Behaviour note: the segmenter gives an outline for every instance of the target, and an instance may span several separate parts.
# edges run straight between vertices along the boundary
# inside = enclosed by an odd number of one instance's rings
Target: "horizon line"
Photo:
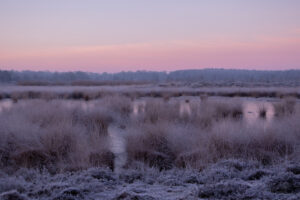
[[[36,70],[26,69],[22,70],[8,69],[1,69],[0,67],[0,71],[5,71],[24,72],[39,72],[58,73],[70,73],[81,72],[85,73],[102,74],[106,73],[109,74],[113,74],[133,72],[133,73],[140,72],[164,72],[169,73],[179,71],[191,71],[195,70],[199,71],[208,70],[217,70],[236,71],[251,71],[270,72],[276,72],[295,71],[300,71],[300,69],[295,68],[285,69],[252,69],[232,68],[221,68],[223,67],[218,68],[206,67],[208,68],[203,68],[199,69],[195,68],[184,69],[170,70],[160,70],[162,71],[156,70],[148,70],[144,69],[138,70],[125,70],[114,72],[106,72],[108,71],[98,72],[89,71],[79,70],[62,71],[52,70],[54,71],[48,70]]]

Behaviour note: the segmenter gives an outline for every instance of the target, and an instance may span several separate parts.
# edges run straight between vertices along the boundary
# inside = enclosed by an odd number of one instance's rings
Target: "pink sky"
[[[231,0],[225,1],[203,1],[189,0],[185,1],[167,0],[163,1],[129,0],[126,5],[123,1],[94,1],[64,0],[42,1],[28,0],[26,5],[19,1],[13,0],[0,0],[0,25],[3,29],[0,33],[0,69],[30,70],[71,71],[77,70],[97,72],[110,72],[144,70],[153,70],[166,71],[181,69],[214,68],[264,69],[269,70],[300,69],[300,1],[290,0],[284,1],[268,0],[246,2]]]

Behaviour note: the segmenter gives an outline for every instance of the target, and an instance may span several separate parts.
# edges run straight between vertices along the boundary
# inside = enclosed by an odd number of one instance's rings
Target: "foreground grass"
[[[289,163],[271,166],[263,166],[258,162],[230,159],[220,161],[207,167],[203,170],[181,169],[174,169],[160,172],[159,170],[145,166],[141,163],[134,168],[122,171],[122,173],[115,173],[108,169],[100,168],[91,168],[84,170],[54,174],[50,174],[46,171],[39,172],[33,169],[21,169],[9,175],[0,171],[0,199],[18,199],[22,200],[33,199],[47,199],[51,200],[68,199],[78,200],[85,199],[103,199],[107,200],[126,199],[167,199],[171,200],[176,199],[295,199],[299,199],[300,195],[300,165],[296,163]]]

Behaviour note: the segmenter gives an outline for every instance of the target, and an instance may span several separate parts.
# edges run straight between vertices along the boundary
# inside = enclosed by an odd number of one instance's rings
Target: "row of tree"
[[[10,71],[0,70],[0,83],[16,83],[28,81],[36,81],[53,83],[57,82],[68,83],[76,81],[125,81],[148,82],[162,82],[171,81],[194,82],[204,82],[208,83],[221,82],[242,82],[253,83],[258,82],[262,83],[283,82],[300,82],[300,70],[272,71],[242,70],[214,69],[202,69],[200,70],[182,70],[170,72],[140,71],[132,72],[106,73],[99,74],[97,73],[92,73],[77,71],[79,72],[59,72],[37,71]]]

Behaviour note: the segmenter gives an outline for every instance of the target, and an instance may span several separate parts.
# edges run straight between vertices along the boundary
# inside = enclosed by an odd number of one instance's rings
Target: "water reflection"
[[[114,171],[118,173],[126,163],[127,162],[126,143],[124,136],[124,130],[121,129],[116,126],[110,126],[108,129],[109,136],[110,140],[110,148],[111,152],[115,155],[114,164]]]
[[[180,102],[179,112],[180,116],[181,117],[185,116],[189,116],[190,118],[191,114],[191,111],[190,100],[186,99],[186,100]]]
[[[3,100],[1,101],[0,102],[0,112],[2,112],[4,110],[10,109],[11,108],[13,104],[12,100]]]
[[[263,121],[267,124],[270,124],[273,120],[275,115],[274,108],[273,104],[271,102],[263,101],[248,100],[243,102],[243,119],[247,124],[251,125],[255,124],[258,120]],[[90,102],[82,101],[66,101],[62,101],[66,107],[70,108],[79,107],[86,111],[95,108],[97,105],[97,101],[88,101]],[[188,99],[180,99],[179,102],[179,108],[178,112],[180,117],[187,116],[191,116],[192,112],[191,107],[191,101]],[[137,99],[132,102],[132,114],[135,116],[145,112],[146,104],[146,99]],[[12,100],[2,100],[0,103],[0,113],[4,110],[10,109],[14,104]],[[260,116],[260,112],[265,109],[265,116]],[[201,103],[200,99],[198,103]],[[197,103],[195,100],[193,103]]]
[[[258,120],[264,122],[268,124],[272,122],[275,115],[274,108],[273,104],[270,102],[264,101],[246,100],[248,101],[243,101],[242,106],[243,119],[247,124],[251,125],[255,124]],[[191,103],[196,104],[202,102],[199,100],[191,102],[191,100],[187,99],[182,99],[180,100],[179,101],[179,108],[178,112],[180,117],[186,116],[191,117],[192,113]],[[146,100],[135,100],[132,104],[133,109],[132,112],[134,116],[138,116],[137,115],[145,112],[146,102]],[[259,114],[261,113],[259,112],[265,112],[263,116]]]
[[[136,100],[134,101],[133,102],[133,115],[136,116],[141,113],[144,113],[145,112],[146,102],[145,100]]]
[[[270,124],[272,121],[274,117],[274,108],[272,103],[268,102],[247,101],[246,101],[243,104],[243,112],[244,120],[245,120],[247,124],[251,125],[255,124],[258,120],[265,120],[266,124]]]

